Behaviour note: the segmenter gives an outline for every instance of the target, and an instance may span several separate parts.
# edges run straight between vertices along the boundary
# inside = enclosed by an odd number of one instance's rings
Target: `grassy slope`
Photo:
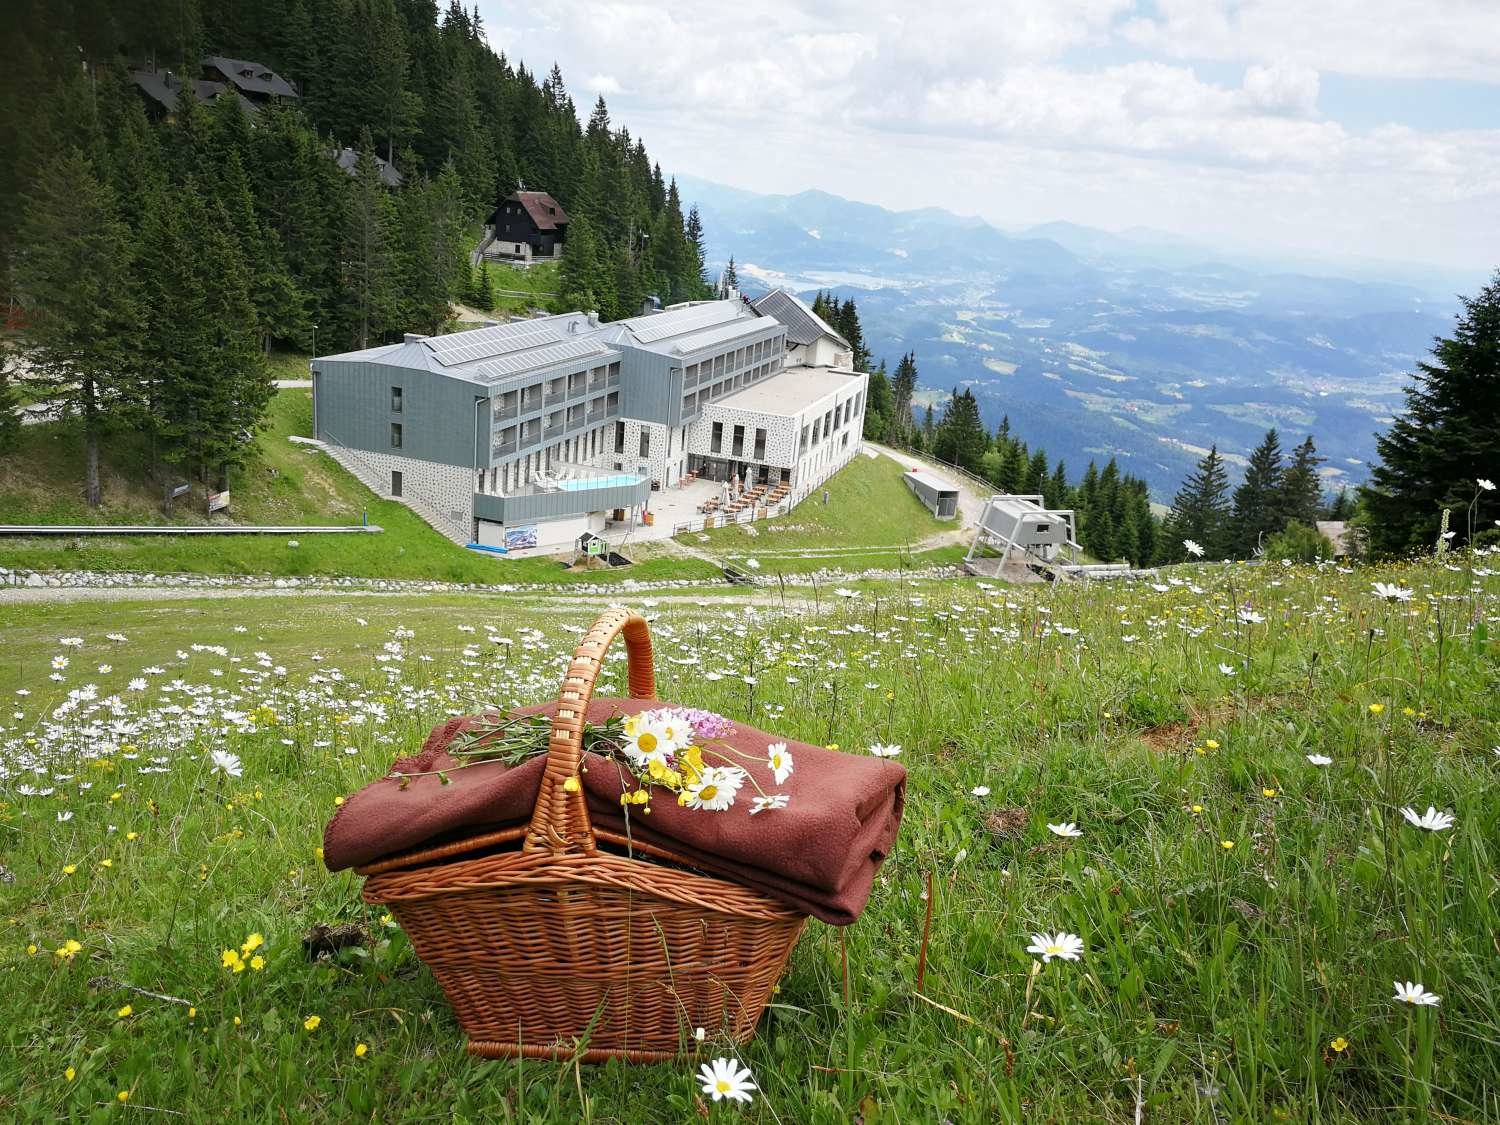
[[[536,307],[552,311],[562,311],[559,301],[560,279],[558,263],[544,263],[524,269],[496,262],[489,262],[488,269],[491,285],[497,292],[497,301],[493,312],[523,315]]]
[[[952,521],[938,521],[912,494],[902,480],[903,467],[888,458],[857,456],[828,483],[829,503],[824,506],[818,493],[811,496],[791,512],[776,519],[680,536],[681,542],[709,552],[743,569],[751,558],[759,562],[761,574],[801,573],[826,568],[850,569],[931,565],[956,562],[963,557],[963,548],[947,547],[918,553],[911,549],[926,538],[956,528]]]
[[[887,601],[825,604],[821,630],[780,615],[662,607],[656,625],[662,693],[813,742],[900,742],[910,777],[903,836],[865,915],[846,935],[852,999],[842,999],[839,934],[811,925],[755,1041],[740,1052],[764,1091],[750,1108],[712,1111],[711,1119],[775,1122],[1130,1121],[1138,1091],[1150,1121],[1357,1121],[1486,1119],[1500,1078],[1500,971],[1491,941],[1500,924],[1493,880],[1500,835],[1492,746],[1500,741],[1500,650],[1483,636],[1453,630],[1460,602],[1473,621],[1500,618],[1500,578],[1471,600],[1465,575],[1423,565],[1391,573],[1201,567],[1181,571],[1200,587],[1074,586],[983,592],[969,582],[887,586]],[[0,823],[14,885],[0,885],[0,980],[9,999],[0,1037],[0,1106],[24,1121],[103,1115],[117,1093],[191,1119],[677,1121],[695,1117],[693,1065],[573,1067],[470,1059],[438,988],[348,874],[326,875],[314,852],[336,796],[360,785],[453,708],[548,696],[587,613],[463,599],[269,599],[0,609],[18,663],[0,663],[0,687],[23,713],[0,738],[0,758],[39,752],[59,776],[25,775],[54,796],[22,796],[0,781]],[[165,668],[145,695],[126,692],[122,749],[89,737],[87,713],[42,722],[64,692],[90,681],[112,691],[150,662]],[[157,729],[173,678],[195,685],[213,723],[226,707],[249,715],[255,730],[201,731],[177,748]],[[380,939],[368,956],[310,965],[299,939],[313,921],[364,922]],[[1043,928],[1082,935],[1084,959],[1039,969],[1024,947]],[[218,960],[253,930],[265,934],[265,971],[231,974]],[[1396,810],[1404,804],[1452,809],[1458,825],[1439,835],[1406,826]],[[1417,979],[1444,997],[1438,1010],[1393,1005],[1389,981]],[[936,889],[924,995],[913,992],[928,872]],[[547,638],[505,648],[459,628],[488,622],[509,637],[534,624]],[[1376,576],[1417,588],[1414,607],[1389,607],[1368,593]],[[45,678],[58,636],[84,637],[61,684]],[[210,747],[240,754],[245,776],[220,780],[202,771]],[[398,625],[415,630],[400,666],[374,660]],[[990,837],[985,818],[1001,807],[1026,810],[1012,837]],[[260,650],[289,671],[258,686],[244,675]],[[127,992],[111,979],[188,1000],[196,1009]],[[1060,841],[1044,825],[1076,820],[1084,836]],[[84,946],[72,964],[49,953],[71,937]],[[1267,622],[1236,626],[1235,608],[1250,604]],[[222,643],[243,664],[189,646]],[[1422,596],[1444,598],[1444,630]],[[161,775],[138,770],[157,754],[169,759]]]

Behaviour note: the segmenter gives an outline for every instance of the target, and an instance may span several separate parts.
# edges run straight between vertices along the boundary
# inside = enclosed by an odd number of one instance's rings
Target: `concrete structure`
[[[610,324],[578,311],[429,338],[409,334],[402,342],[312,361],[315,437],[377,492],[403,501],[456,540],[503,548],[565,546],[623,520],[632,526],[649,509],[652,493],[705,479],[746,485],[785,483],[803,494],[833,472],[861,447],[867,375],[831,367],[785,366],[787,330],[780,321],[737,299],[688,304]]]
[[[937,474],[924,469],[908,469],[903,478],[908,487],[927,508],[939,519],[955,518],[958,510],[959,492],[958,486]]]

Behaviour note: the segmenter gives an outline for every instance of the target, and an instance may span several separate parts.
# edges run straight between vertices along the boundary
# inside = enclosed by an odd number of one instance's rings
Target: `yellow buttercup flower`
[[[67,1082],[73,1082],[76,1076],[76,1071],[74,1067],[68,1066],[64,1072],[64,1077]]]
[[[321,1025],[321,1018],[317,1015],[310,1015],[303,1022],[304,1029],[309,1032],[315,1031]]]
[[[1214,739],[1207,739],[1205,742],[1205,746],[1209,749],[1216,750],[1220,748],[1220,743]]]
[[[1273,798],[1277,795],[1277,790],[1269,787],[1262,788],[1262,796],[1268,799]]]
[[[354,1053],[357,1058],[363,1058],[368,1052],[368,1048],[366,1044],[362,1042],[355,1044]]]
[[[262,934],[258,932],[253,932],[246,939],[240,948],[240,952],[244,955],[248,955],[257,949],[264,945],[264,938]]]
[[[121,1019],[129,1018],[133,1013],[133,1009],[131,1005],[127,1004],[117,1010],[117,1017]]]
[[[261,971],[264,967],[266,963],[264,957],[257,955],[250,959],[249,965],[252,970],[257,971]]]
[[[1349,1043],[1347,1039],[1341,1035],[1332,1039],[1329,1045],[1332,1050],[1337,1053],[1341,1053],[1348,1049]]]
[[[75,873],[77,869],[77,864],[65,864],[62,869],[64,875],[71,875]]]
[[[130,1091],[122,1089],[117,1092],[116,1097],[117,1101],[122,1104],[127,1102],[130,1097]]]
[[[1227,840],[1221,840],[1221,847],[1225,850],[1232,850],[1235,846],[1234,841],[1225,839]]]
[[[1369,705],[1368,709],[1371,714],[1378,715],[1382,713],[1385,708],[1383,703],[1373,703]]]

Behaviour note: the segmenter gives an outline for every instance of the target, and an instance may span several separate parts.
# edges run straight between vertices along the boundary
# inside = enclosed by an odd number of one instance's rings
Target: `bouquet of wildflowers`
[[[751,804],[750,815],[786,807],[790,799],[786,793],[766,793],[739,761],[748,759],[723,741],[735,730],[729,719],[707,710],[666,706],[583,726],[582,749],[619,763],[636,784],[622,788],[621,805],[640,806],[649,813],[653,786],[674,794],[679,805],[696,810],[723,811],[731,808],[747,783],[758,792]],[[468,728],[446,751],[463,766],[498,761],[513,766],[545,753],[552,728],[552,718],[541,714],[487,719]],[[783,784],[793,771],[792,757],[785,742],[770,745],[765,763],[778,785]],[[398,774],[404,787],[412,774]],[[447,771],[435,771],[446,780]]]

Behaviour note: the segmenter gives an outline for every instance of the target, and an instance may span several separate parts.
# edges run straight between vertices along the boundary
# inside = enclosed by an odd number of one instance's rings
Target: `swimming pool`
[[[556,482],[562,490],[573,491],[598,488],[631,486],[639,484],[643,478],[631,475],[619,475],[601,478],[582,478],[564,479]]]

